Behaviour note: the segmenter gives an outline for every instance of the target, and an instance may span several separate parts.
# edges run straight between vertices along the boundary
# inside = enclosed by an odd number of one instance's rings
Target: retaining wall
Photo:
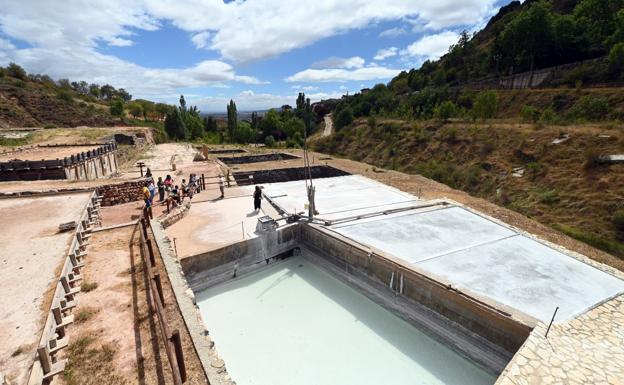
[[[111,184],[99,187],[96,189],[98,196],[102,197],[101,206],[112,206],[116,205],[140,200],[142,187],[145,185],[145,180],[132,181],[116,184]]]
[[[529,335],[531,328],[514,319],[509,315],[428,277],[385,257],[372,252],[368,252],[349,242],[327,234],[323,230],[311,225],[301,225],[300,241],[331,263],[351,275],[386,286],[391,291],[424,306],[502,348],[512,354],[519,349]]]
[[[117,164],[116,155],[117,145],[113,143],[102,145],[86,152],[82,152],[62,159],[38,160],[27,160],[25,161],[17,160],[0,163],[0,181],[31,180],[57,180],[61,179],[72,180],[91,180],[99,178],[115,173],[117,170]]]

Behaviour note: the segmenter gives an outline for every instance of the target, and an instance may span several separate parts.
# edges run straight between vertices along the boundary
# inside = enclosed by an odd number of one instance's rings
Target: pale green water
[[[197,302],[220,356],[225,360],[228,371],[238,385],[316,385],[417,384],[492,384],[497,380],[494,376],[442,345],[340,281],[301,257],[294,257],[255,273],[198,293]]]

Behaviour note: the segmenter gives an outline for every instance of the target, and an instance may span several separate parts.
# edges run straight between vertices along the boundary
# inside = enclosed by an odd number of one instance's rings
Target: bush
[[[620,79],[624,77],[624,41],[614,45],[610,51],[609,58],[609,70],[615,79]]]
[[[266,146],[267,147],[271,148],[275,147],[276,143],[276,142],[273,136],[272,135],[268,135],[267,137],[266,135],[264,142]]]
[[[354,117],[353,116],[353,112],[350,107],[346,107],[341,110],[336,117],[334,124],[335,124],[336,128],[336,130],[339,130],[349,125],[353,122]]]
[[[538,193],[538,198],[540,202],[549,205],[551,205],[558,202],[560,199],[556,190],[551,190],[547,191],[543,191]]]
[[[376,117],[372,116],[370,116],[367,120],[369,127],[375,129],[377,126],[377,121]]]
[[[539,110],[532,106],[526,105],[522,107],[521,112],[522,119],[523,121],[528,123],[529,122],[536,123],[539,121],[541,114]]]
[[[548,107],[541,114],[541,122],[547,124],[556,124],[558,121],[557,116],[555,112],[552,108]]]
[[[6,74],[6,70],[2,67],[0,67],[0,78],[3,78]]]
[[[14,63],[10,63],[6,70],[7,75],[21,80],[27,80],[27,74],[25,70],[20,66]]]
[[[68,103],[72,103],[73,101],[73,97],[69,91],[65,89],[59,89],[56,94],[56,95],[59,99]]]
[[[609,113],[610,109],[607,100],[603,98],[598,98],[588,95],[587,95],[580,98],[571,109],[570,112],[571,117],[577,119],[582,119],[590,121],[595,121],[604,120]]]
[[[481,119],[484,121],[494,117],[496,113],[498,108],[498,104],[497,95],[492,91],[486,91],[478,94],[475,100],[474,105],[472,110],[474,119]]]
[[[457,111],[456,105],[451,101],[447,100],[438,105],[434,110],[434,114],[436,118],[446,123],[448,120],[456,115]]]
[[[123,116],[124,110],[124,105],[122,100],[118,98],[111,103],[110,110],[111,115],[120,117]]]

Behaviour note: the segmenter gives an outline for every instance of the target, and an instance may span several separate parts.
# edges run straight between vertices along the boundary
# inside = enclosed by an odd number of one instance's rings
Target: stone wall
[[[123,183],[106,185],[97,188],[97,195],[102,197],[101,206],[112,206],[116,205],[140,200],[142,196],[140,196],[142,188],[145,184],[145,180],[139,180],[137,181],[131,181]]]

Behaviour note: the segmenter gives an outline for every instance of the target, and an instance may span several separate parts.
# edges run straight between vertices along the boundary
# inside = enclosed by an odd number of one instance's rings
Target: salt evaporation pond
[[[296,385],[435,384],[493,384],[497,377],[428,336],[301,256],[297,256],[269,266],[261,270],[206,290],[197,294],[197,300],[203,319],[232,378],[240,385]]]

